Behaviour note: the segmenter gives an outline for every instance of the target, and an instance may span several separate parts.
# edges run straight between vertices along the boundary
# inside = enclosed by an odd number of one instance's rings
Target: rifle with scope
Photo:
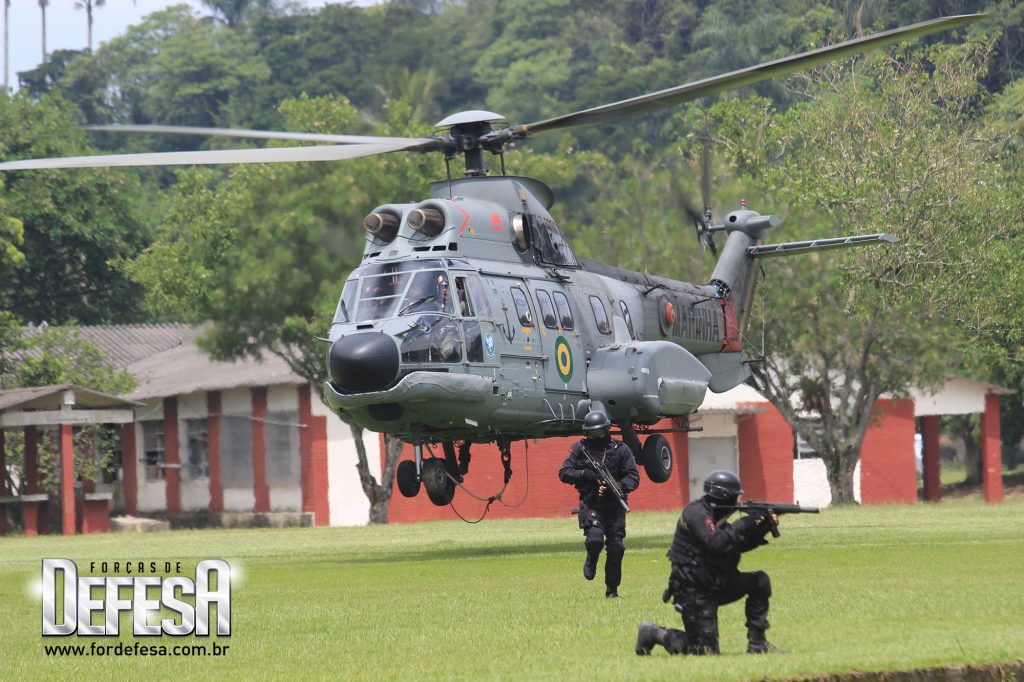
[[[760,515],[768,525],[773,537],[780,537],[778,526],[773,516],[780,516],[784,514],[812,513],[816,514],[820,512],[820,508],[812,507],[802,507],[798,504],[766,502],[745,502],[734,505],[714,505],[719,508],[730,509],[743,513]]]

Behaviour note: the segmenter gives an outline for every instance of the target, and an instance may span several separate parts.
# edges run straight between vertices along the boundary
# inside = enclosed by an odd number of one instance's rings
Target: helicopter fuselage
[[[599,404],[616,423],[650,425],[665,417],[688,415],[698,408],[708,387],[722,391],[747,378],[740,356],[738,311],[729,287],[720,279],[697,285],[577,259],[547,210],[551,203],[550,189],[534,179],[502,176],[435,182],[431,198],[421,203],[382,205],[367,217],[367,241],[362,263],[347,279],[330,332],[328,404],[370,430],[386,432],[411,441],[485,441],[579,434],[579,425],[588,410]],[[753,260],[744,255],[738,265],[741,269]]]

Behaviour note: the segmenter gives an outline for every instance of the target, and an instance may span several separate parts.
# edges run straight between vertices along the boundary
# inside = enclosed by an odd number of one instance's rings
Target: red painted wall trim
[[[170,465],[180,465],[180,444],[178,432],[178,410],[176,397],[168,397],[163,399],[163,410],[164,414],[163,423],[164,432],[165,464]],[[166,509],[168,515],[177,515],[181,513],[180,479],[180,469],[176,466],[168,466],[164,470]]]
[[[314,506],[312,482],[312,430],[311,389],[307,383],[298,387],[297,391],[298,405],[298,419],[300,426],[298,430],[299,440],[300,470],[300,481],[303,512],[314,512]]]
[[[267,410],[267,387],[252,387],[251,392],[252,414],[252,448],[255,504],[254,511],[258,513],[270,512],[270,500],[269,487],[267,481],[267,455],[265,435],[265,421]]]
[[[792,429],[781,413],[769,402],[743,403],[740,407],[757,407],[760,411],[748,414],[737,415],[737,423],[740,477],[743,486],[745,499],[756,501],[794,502],[794,468],[793,459],[794,437]]]
[[[325,526],[330,524],[328,488],[329,478],[328,461],[327,418],[323,416],[312,416],[310,420],[311,428],[311,467],[313,499],[314,523],[319,526]]]
[[[877,419],[867,430],[861,446],[861,504],[896,503],[915,503],[917,499],[917,478],[914,445],[916,429],[913,400],[901,400],[879,399],[874,408],[879,411]]]
[[[220,439],[222,408],[221,391],[209,391],[207,395],[207,449],[209,480],[209,492],[210,496],[209,511],[219,513],[224,511],[224,500],[222,478]]]

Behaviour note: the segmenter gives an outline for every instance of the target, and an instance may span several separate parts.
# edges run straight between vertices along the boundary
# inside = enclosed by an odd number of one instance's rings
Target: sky
[[[17,86],[17,72],[34,69],[42,60],[42,18],[38,0],[9,0],[9,36],[10,44],[8,82],[12,88]],[[104,6],[94,9],[94,49],[104,42],[124,33],[128,27],[139,22],[146,15],[176,4],[186,4],[206,15],[210,13],[199,0],[135,0],[108,0]],[[46,45],[48,53],[60,49],[83,49],[87,47],[87,21],[84,9],[75,9],[75,0],[50,0],[46,13],[47,32]],[[327,0],[300,0],[307,7],[321,7],[328,4]]]

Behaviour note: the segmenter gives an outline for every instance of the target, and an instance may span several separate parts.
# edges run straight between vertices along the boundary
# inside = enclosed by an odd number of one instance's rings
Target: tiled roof
[[[107,325],[83,326],[78,328],[83,339],[101,349],[108,357],[114,368],[123,368],[138,361],[194,341],[198,333],[198,328],[184,324],[140,324],[138,325]]]

